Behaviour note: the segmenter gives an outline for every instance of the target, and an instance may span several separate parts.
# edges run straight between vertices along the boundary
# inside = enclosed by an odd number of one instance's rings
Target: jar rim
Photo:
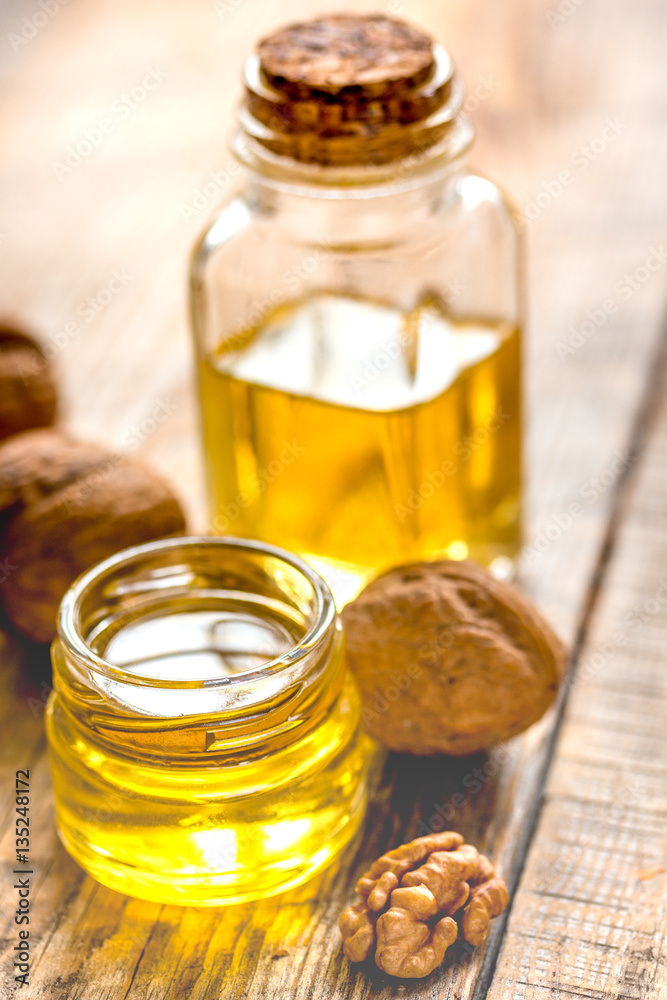
[[[329,586],[316,570],[298,556],[280,547],[259,541],[228,536],[184,535],[160,539],[123,549],[87,570],[72,583],[62,600],[57,617],[57,636],[53,644],[61,643],[65,651],[94,669],[100,675],[126,684],[150,688],[186,689],[199,688],[211,689],[252,684],[272,677],[296,662],[306,659],[326,637],[337,619],[335,600]],[[84,637],[79,614],[83,599],[104,577],[148,555],[175,550],[202,548],[239,550],[272,557],[291,566],[312,585],[315,602],[314,619],[304,636],[282,654],[253,669],[219,677],[190,680],[156,678],[138,674],[112,663],[94,651]]]

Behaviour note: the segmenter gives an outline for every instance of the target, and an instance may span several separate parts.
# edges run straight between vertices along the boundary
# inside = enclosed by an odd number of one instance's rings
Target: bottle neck
[[[390,240],[400,233],[404,241],[413,225],[417,228],[455,187],[449,181],[463,169],[463,158],[475,136],[463,109],[464,89],[448,52],[422,32],[381,15],[355,17],[341,15],[289,27],[261,43],[258,54],[249,57],[244,68],[244,92],[231,149],[249,173],[246,197],[253,211],[294,230],[294,237],[304,242],[346,245]],[[369,74],[369,53],[374,53],[373,71]]]
[[[410,152],[381,164],[359,162],[346,165],[325,165],[300,161],[272,151],[254,137],[245,127],[242,119],[232,137],[231,147],[234,155],[248,171],[272,186],[298,190],[305,195],[313,195],[319,190],[321,197],[368,197],[364,192],[369,189],[390,185],[397,190],[419,186],[431,178],[459,165],[474,140],[474,131],[466,115],[461,111],[454,116],[446,133],[437,143],[425,141],[411,147]]]
[[[466,171],[466,155],[475,135],[467,119],[461,114],[450,132],[442,141],[387,164],[340,167],[306,164],[272,153],[239,129],[233,138],[232,151],[246,169],[247,180],[245,197],[253,210],[271,219],[273,225],[279,224],[283,230],[293,228],[298,238],[303,238],[307,221],[308,242],[347,246],[351,240],[378,243],[394,239],[398,233],[403,241],[410,239],[411,230],[417,236],[423,231],[422,226],[443,202],[455,197],[457,179]]]

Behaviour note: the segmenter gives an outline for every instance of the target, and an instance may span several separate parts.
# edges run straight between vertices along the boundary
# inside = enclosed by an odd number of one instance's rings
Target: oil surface
[[[333,705],[291,742],[270,740],[235,755],[229,762],[207,761],[205,751],[188,764],[171,752],[168,732],[152,757],[136,753],[130,741],[131,725],[122,716],[156,718],[167,711],[167,695],[157,690],[115,684],[105,678],[101,695],[116,706],[116,740],[99,739],[94,732],[101,699],[96,698],[72,713],[58,694],[51,696],[47,717],[60,834],[69,851],[97,880],[122,892],[150,900],[180,904],[209,905],[258,899],[302,882],[331,859],[355,832],[363,815],[368,742],[359,730],[359,704],[355,683],[348,677]],[[110,662],[139,677],[202,680],[202,711],[207,703],[206,681],[244,673],[289,650],[296,640],[294,616],[237,599],[210,600],[204,609],[168,600],[156,611],[121,624],[110,622],[90,642]],[[340,667],[341,650],[334,654]]]
[[[313,562],[331,584],[339,601],[349,597],[376,571],[405,561],[444,556],[462,558],[469,555],[486,564],[513,558],[520,545],[520,460],[519,331],[506,324],[451,321],[440,301],[430,298],[408,314],[374,301],[323,294],[274,311],[256,328],[238,333],[202,362],[200,371],[205,453],[212,500],[211,518],[213,531],[254,537],[295,550]]]

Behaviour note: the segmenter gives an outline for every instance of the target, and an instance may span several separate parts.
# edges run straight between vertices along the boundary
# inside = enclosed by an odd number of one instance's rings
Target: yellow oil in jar
[[[212,502],[212,531],[256,537],[301,552],[327,579],[340,602],[352,596],[377,570],[411,560],[471,557],[506,571],[520,544],[520,332],[509,324],[451,320],[442,302],[431,296],[407,314],[375,301],[325,293],[285,306],[268,315],[260,324],[223,342],[216,353],[201,360],[200,377],[205,454]]]
[[[202,906],[256,900],[301,883],[332,859],[358,828],[365,808],[365,777],[370,743],[359,727],[360,707],[355,683],[346,671],[340,634],[326,656],[327,697],[311,697],[294,736],[288,719],[272,739],[262,739],[262,713],[242,738],[234,734],[234,719],[226,718],[225,733],[207,732],[206,711],[213,697],[207,682],[249,671],[292,649],[302,635],[296,617],[286,606],[230,597],[162,602],[151,605],[151,612],[104,623],[91,645],[96,652],[138,678],[202,680],[200,717],[175,718],[173,693],[103,680],[95,694],[81,694],[56,650],[54,665],[56,690],[49,702],[47,722],[59,831],[67,849],[85,869],[107,887],[152,901]],[[236,748],[232,753],[215,753],[217,737]],[[279,709],[284,694],[278,684],[272,697]],[[184,758],[182,750],[190,738],[196,753]]]

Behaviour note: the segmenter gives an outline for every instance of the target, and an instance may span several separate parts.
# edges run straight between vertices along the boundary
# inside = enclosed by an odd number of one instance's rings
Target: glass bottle
[[[259,899],[301,883],[335,856],[358,829],[366,804],[366,775],[370,743],[360,729],[360,703],[354,678],[345,668],[342,632],[330,589],[312,568],[285,551],[245,540],[198,538],[165,539],[126,550],[89,571],[72,586],[62,602],[53,654],[54,682],[46,719],[59,834],[68,851],[95,879],[121,892],[158,902],[203,906]]]
[[[420,559],[472,557],[508,576],[520,545],[521,449],[520,381],[521,273],[518,234],[513,210],[499,187],[468,169],[465,158],[474,134],[462,109],[464,94],[447,53],[418,30],[380,14],[316,19],[269,36],[245,65],[245,92],[232,149],[245,168],[245,185],[218,213],[195,247],[191,275],[191,295],[212,532],[253,536],[298,551],[326,576],[341,604],[378,570]],[[356,41],[363,35],[375,53],[370,83],[354,58]],[[406,36],[414,58],[401,61]],[[325,55],[330,73],[320,73]]]

